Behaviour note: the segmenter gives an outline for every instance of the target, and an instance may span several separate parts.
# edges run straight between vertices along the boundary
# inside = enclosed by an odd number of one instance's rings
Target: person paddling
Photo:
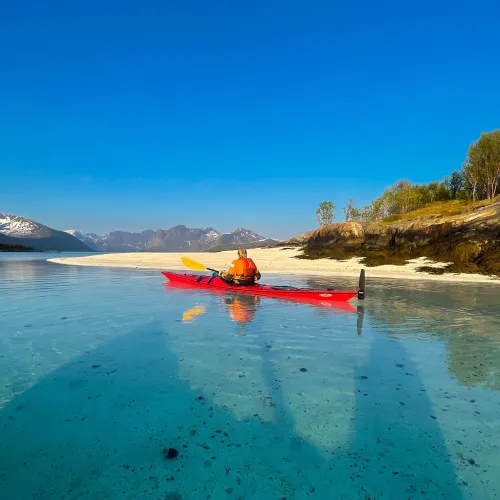
[[[238,259],[234,260],[227,272],[221,272],[220,275],[223,280],[229,283],[234,283],[235,285],[248,286],[252,285],[261,278],[261,275],[252,259],[247,257],[247,252],[245,248],[238,248]]]

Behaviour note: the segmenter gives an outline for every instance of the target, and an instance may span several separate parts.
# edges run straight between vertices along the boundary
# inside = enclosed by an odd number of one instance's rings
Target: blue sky
[[[461,167],[469,144],[483,132],[499,127],[500,107],[497,22],[500,17],[500,2],[487,0],[480,2],[432,1],[410,2],[256,1],[252,2],[158,1],[2,1],[0,13],[0,210],[26,216],[60,229],[73,228],[96,232],[166,228],[180,223],[193,227],[212,226],[224,232],[242,225],[267,236],[287,237],[315,227],[315,209],[322,200],[334,200],[339,218],[349,195],[362,206],[399,178],[426,183]]]

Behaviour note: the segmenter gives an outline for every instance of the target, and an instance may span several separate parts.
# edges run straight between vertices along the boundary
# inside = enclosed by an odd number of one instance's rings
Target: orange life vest
[[[233,275],[235,280],[244,279],[255,278],[257,272],[257,268],[255,264],[252,259],[240,257],[240,258],[234,261],[233,262],[228,272],[228,273]]]

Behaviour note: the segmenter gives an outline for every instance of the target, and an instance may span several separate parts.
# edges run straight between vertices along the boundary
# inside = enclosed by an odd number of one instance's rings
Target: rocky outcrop
[[[460,213],[452,215],[430,215],[411,219],[407,213],[407,220],[391,222],[391,218],[381,221],[365,223],[356,221],[327,225],[288,242],[296,241],[298,246],[304,246],[304,257],[315,258],[323,257],[344,258],[348,256],[378,256],[382,265],[384,259],[393,256],[411,258],[425,256],[441,261],[453,263],[449,270],[484,272],[491,274],[500,274],[500,197],[493,202],[485,206],[467,209]]]
[[[313,246],[318,245],[339,245],[356,246],[364,242],[366,235],[366,231],[363,223],[355,221],[351,222],[346,222],[322,226],[311,234],[308,241],[308,244]]]
[[[304,233],[298,236],[282,242],[280,246],[287,247],[300,247],[306,245],[310,238],[315,232],[315,230],[311,230]]]
[[[393,223],[381,222],[362,223],[357,221],[334,224],[324,226],[303,236],[309,235],[305,240],[305,244],[312,247],[320,245],[330,245],[334,246],[340,244],[351,246],[363,244],[367,246],[384,247],[389,247],[407,244],[415,247],[424,246],[433,241],[437,241],[452,235],[460,234],[478,238],[482,240],[500,239],[500,199],[490,205],[473,209],[458,215],[448,216],[433,215],[414,220]]]

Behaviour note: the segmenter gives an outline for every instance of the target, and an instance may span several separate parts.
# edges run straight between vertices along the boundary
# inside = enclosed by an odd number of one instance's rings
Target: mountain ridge
[[[239,245],[250,245],[254,246],[260,243],[267,245],[277,243],[279,241],[263,237],[245,228],[238,228],[229,233],[221,233],[212,227],[202,228],[189,228],[184,225],[177,225],[168,229],[146,230],[139,232],[113,231],[102,236],[77,230],[65,230],[78,238],[87,245],[97,251],[120,252],[146,251],[153,252],[174,252],[181,251],[198,252],[209,251],[216,248],[232,248]]]

